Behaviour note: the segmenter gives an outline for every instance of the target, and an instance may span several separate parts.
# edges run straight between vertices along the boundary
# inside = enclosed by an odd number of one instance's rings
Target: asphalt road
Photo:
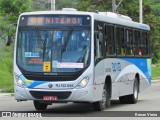
[[[47,111],[40,111],[42,114],[42,116],[63,117],[109,117],[126,117],[124,118],[131,117],[145,117],[140,115],[149,115],[146,113],[148,113],[153,116],[145,116],[148,117],[154,117],[154,120],[158,120],[156,116],[156,115],[160,116],[160,112],[156,112],[159,111],[160,111],[160,82],[154,82],[149,88],[139,94],[139,99],[138,103],[134,104],[120,104],[118,100],[119,99],[116,99],[112,100],[111,105],[112,106],[106,109],[106,110],[102,112],[98,112],[94,111],[91,104],[77,104],[73,103],[63,104],[53,104],[52,106],[48,106],[48,107]],[[21,102],[17,102],[14,98],[13,96],[4,95],[0,95],[0,111],[7,111],[32,112],[36,112],[36,111],[34,107],[32,101]],[[149,119],[150,118],[146,119],[149,120]]]

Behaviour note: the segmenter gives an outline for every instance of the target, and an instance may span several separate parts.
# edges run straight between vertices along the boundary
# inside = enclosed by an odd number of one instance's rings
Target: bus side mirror
[[[5,44],[6,46],[10,46],[11,45],[11,41],[12,35],[8,35],[6,39],[6,43]]]

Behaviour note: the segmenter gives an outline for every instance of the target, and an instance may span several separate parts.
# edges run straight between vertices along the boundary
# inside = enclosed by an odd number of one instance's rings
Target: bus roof
[[[74,10],[76,11],[68,10],[70,11],[44,11],[28,12],[23,13],[19,16],[24,15],[51,15],[55,14],[62,15],[60,14],[65,15],[90,15],[92,18],[93,19],[98,21],[102,21],[110,24],[120,25],[128,27],[131,27],[139,29],[148,30],[149,32],[150,28],[149,25],[136,22],[132,21],[132,19],[130,17],[114,13],[110,12],[88,12],[78,11]]]

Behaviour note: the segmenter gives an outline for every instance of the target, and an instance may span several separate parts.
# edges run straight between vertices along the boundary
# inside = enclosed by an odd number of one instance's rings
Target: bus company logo
[[[48,83],[48,87],[51,88],[54,86],[50,83],[49,85]]]

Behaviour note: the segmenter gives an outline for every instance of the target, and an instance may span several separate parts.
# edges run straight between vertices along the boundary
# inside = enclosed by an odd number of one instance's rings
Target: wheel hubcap
[[[134,97],[136,100],[138,96],[138,92],[137,83],[135,84],[134,93]]]

